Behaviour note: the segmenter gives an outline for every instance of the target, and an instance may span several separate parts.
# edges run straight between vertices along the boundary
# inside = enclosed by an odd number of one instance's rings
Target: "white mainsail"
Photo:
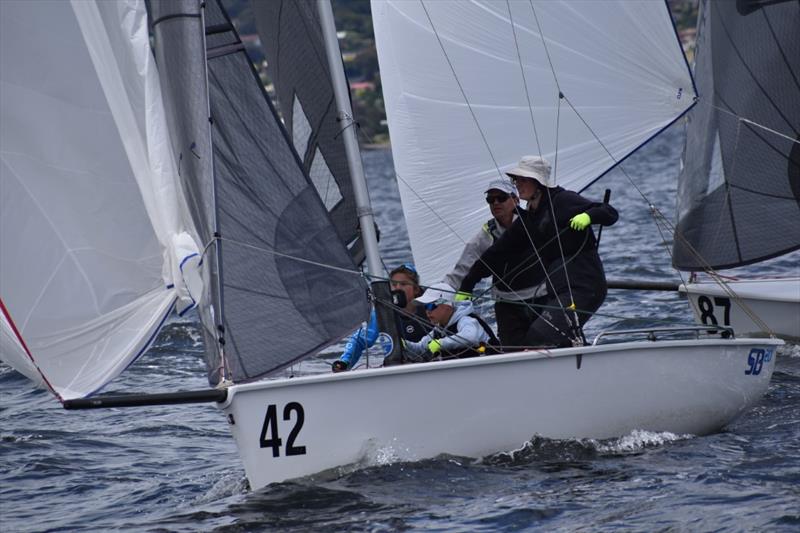
[[[101,2],[77,1],[71,2],[1,2],[0,7],[0,105],[2,113],[0,124],[0,199],[0,294],[3,304],[2,360],[33,378],[31,361],[37,366],[54,392],[64,399],[85,396],[107,383],[144,351],[176,303],[176,295],[188,296],[179,276],[181,262],[198,251],[181,220],[181,200],[174,179],[175,168],[167,136],[158,81],[150,48],[144,1]]]
[[[516,2],[478,0],[471,2],[436,1],[420,2],[373,1],[372,12],[394,160],[413,253],[424,281],[438,280],[455,264],[462,240],[466,241],[489,215],[482,194],[490,180],[504,177],[503,172],[516,164],[522,155],[540,153],[552,161],[557,184],[580,191],[691,108],[696,93],[665,2],[654,1]]]

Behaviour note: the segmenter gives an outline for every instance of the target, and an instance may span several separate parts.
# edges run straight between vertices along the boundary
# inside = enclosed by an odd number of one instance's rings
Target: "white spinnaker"
[[[146,348],[173,307],[176,297],[174,274],[180,259],[174,250],[185,245],[173,160],[169,147],[155,68],[149,46],[144,1],[128,0],[118,2],[2,2],[0,21],[0,156],[2,160],[0,184],[0,296],[31,357],[55,392],[65,399],[88,395],[117,375]],[[20,371],[28,365],[20,359],[20,341],[3,320],[2,359]]]
[[[501,178],[524,155],[541,153],[553,163],[557,184],[573,190],[581,190],[685,112],[694,101],[693,83],[665,3],[653,0],[525,1],[388,1],[372,2],[372,13],[393,155],[414,258],[425,283],[434,283],[452,268],[464,244],[490,216],[482,194],[490,180]],[[559,102],[559,88],[567,98]]]
[[[22,374],[35,383],[36,386],[44,386],[43,378],[26,352],[26,349],[14,328],[8,320],[4,312],[0,314],[0,347],[2,350],[0,360],[5,361],[17,371]]]

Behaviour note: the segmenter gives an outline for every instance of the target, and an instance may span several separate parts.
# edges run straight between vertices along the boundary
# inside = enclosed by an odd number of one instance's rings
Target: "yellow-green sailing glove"
[[[454,301],[457,302],[464,301],[468,301],[472,299],[472,294],[468,292],[465,292],[459,291],[455,294]]]
[[[440,340],[434,339],[428,343],[427,348],[430,353],[434,355],[438,354],[441,350],[441,344]]]
[[[591,220],[589,215],[585,212],[584,212],[574,216],[570,220],[570,227],[574,230],[580,231],[585,229],[591,224]]]

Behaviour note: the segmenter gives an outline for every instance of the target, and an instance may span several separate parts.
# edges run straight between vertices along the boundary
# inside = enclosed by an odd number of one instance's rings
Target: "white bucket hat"
[[[521,158],[517,166],[506,172],[509,177],[521,177],[534,179],[540,184],[549,188],[557,186],[551,179],[551,165],[547,160],[539,156],[528,155]]]

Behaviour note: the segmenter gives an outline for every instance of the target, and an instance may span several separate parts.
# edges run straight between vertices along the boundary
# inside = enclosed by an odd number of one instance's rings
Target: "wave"
[[[485,457],[481,462],[491,465],[503,465],[518,466],[541,462],[545,463],[560,462],[586,461],[601,457],[605,457],[638,454],[649,448],[659,447],[670,443],[693,438],[693,435],[679,435],[669,432],[656,432],[641,430],[634,430],[629,434],[621,437],[609,439],[551,439],[536,435],[518,449],[502,452]]]

